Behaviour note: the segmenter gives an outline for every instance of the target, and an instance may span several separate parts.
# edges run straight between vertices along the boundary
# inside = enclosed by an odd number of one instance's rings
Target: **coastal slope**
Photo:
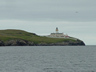
[[[0,46],[83,46],[86,44],[84,42],[76,38],[71,37],[69,38],[49,38],[45,36],[41,36],[34,34],[36,33],[31,33],[21,30],[7,29],[9,30],[0,30]]]

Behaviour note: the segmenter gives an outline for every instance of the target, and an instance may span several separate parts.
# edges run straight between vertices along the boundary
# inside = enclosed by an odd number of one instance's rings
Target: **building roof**
[[[50,33],[53,34],[64,34],[62,33]]]

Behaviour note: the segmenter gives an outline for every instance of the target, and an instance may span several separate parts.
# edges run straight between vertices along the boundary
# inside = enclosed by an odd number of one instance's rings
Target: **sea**
[[[87,46],[10,46],[0,47],[0,72],[96,72],[96,45],[91,45]]]

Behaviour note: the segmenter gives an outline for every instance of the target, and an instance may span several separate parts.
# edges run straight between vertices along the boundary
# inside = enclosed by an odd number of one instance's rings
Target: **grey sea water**
[[[96,72],[96,46],[20,46],[22,47],[18,46],[11,46],[7,47],[0,47],[0,72]]]

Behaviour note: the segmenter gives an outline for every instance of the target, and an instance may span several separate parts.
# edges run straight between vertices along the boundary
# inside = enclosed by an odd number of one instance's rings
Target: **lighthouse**
[[[56,31],[55,29],[56,33],[52,33],[46,37],[57,38],[69,38],[69,36],[67,35],[62,34],[64,33],[59,33],[58,27],[56,27]]]
[[[56,33],[58,33],[58,27],[56,27]]]

